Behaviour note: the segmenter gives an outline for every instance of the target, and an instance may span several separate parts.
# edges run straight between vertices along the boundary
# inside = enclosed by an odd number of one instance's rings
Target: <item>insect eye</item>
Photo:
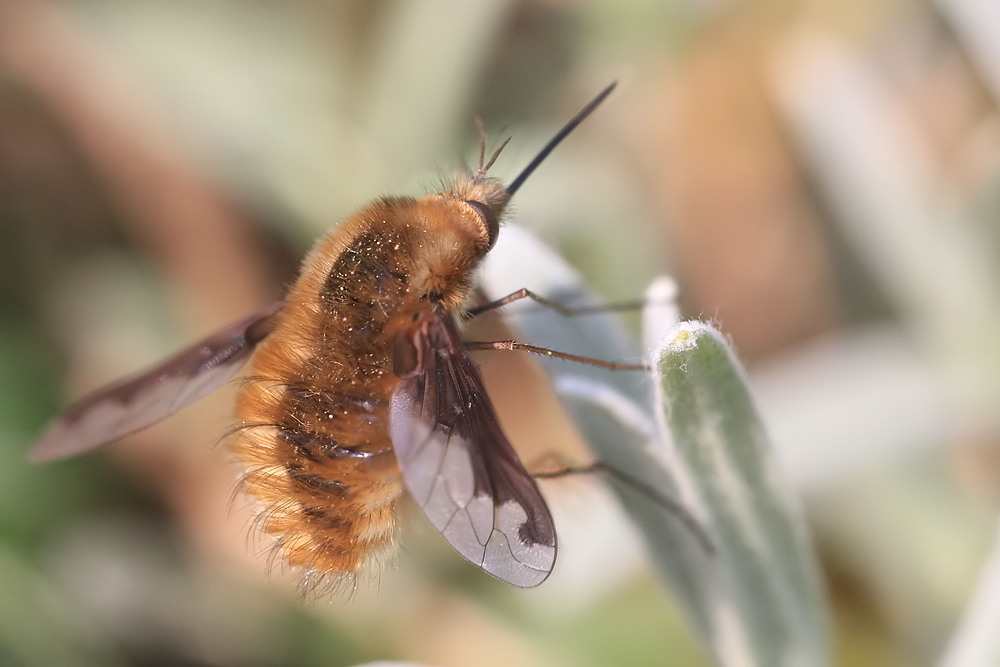
[[[494,245],[497,239],[499,230],[499,222],[496,215],[491,207],[481,202],[473,200],[467,200],[464,202],[476,210],[479,214],[481,222],[486,229],[488,242],[487,250],[491,249]]]

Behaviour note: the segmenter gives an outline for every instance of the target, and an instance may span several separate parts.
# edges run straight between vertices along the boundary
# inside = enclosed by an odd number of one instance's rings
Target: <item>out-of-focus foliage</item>
[[[717,2],[376,2],[109,0],[0,0],[0,592],[0,664],[348,665],[383,658],[440,665],[707,664],[666,592],[651,585],[640,542],[599,484],[579,478],[545,482],[560,532],[560,560],[553,578],[536,591],[511,591],[460,561],[414,513],[398,564],[348,600],[301,605],[289,574],[264,575],[266,545],[246,541],[247,509],[229,499],[235,474],[215,444],[230,422],[226,392],[104,452],[44,467],[29,466],[24,456],[45,419],[69,398],[142,366],[277,297],[312,239],[373,196],[427,191],[458,162],[475,160],[477,114],[494,137],[514,135],[493,173],[509,180],[564,120],[613,78],[623,82],[613,97],[552,156],[516,196],[517,220],[558,247],[607,300],[634,299],[655,274],[675,275],[686,314],[715,320],[747,363],[782,472],[800,495],[825,566],[839,664],[931,664],[942,655],[978,583],[996,529],[1000,379],[1000,232],[997,25],[988,3],[959,0],[881,3]],[[535,366],[484,355],[484,369],[513,441],[531,463],[566,441],[569,459],[585,457]],[[951,656],[986,654],[953,646]]]

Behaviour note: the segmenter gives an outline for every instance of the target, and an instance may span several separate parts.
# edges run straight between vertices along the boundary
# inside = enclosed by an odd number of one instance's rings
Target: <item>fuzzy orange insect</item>
[[[547,505],[502,431],[476,367],[458,329],[477,266],[496,241],[502,216],[512,195],[545,158],[615,88],[613,83],[568,122],[508,187],[485,175],[493,160],[455,178],[443,191],[420,198],[390,197],[371,202],[321,239],[305,259],[299,278],[283,300],[193,346],[155,369],[86,397],[53,421],[37,442],[31,456],[42,461],[77,454],[155,423],[225,384],[249,359],[249,373],[237,399],[236,413],[241,422],[229,446],[247,469],[240,488],[260,503],[259,527],[276,538],[282,559],[303,570],[307,587],[327,577],[348,578],[389,557],[395,543],[397,504],[405,488],[439,532],[461,555],[497,578],[523,588],[538,585],[550,574],[556,557],[556,534]]]

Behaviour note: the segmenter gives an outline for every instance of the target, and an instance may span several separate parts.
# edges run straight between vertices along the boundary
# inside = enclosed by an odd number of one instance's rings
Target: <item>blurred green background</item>
[[[718,322],[748,365],[786,477],[801,500],[825,565],[839,665],[919,665],[937,662],[973,590],[990,548],[1000,496],[1000,352],[1000,115],[1000,21],[985,2],[796,2],[792,0],[460,1],[0,0],[0,665],[349,665],[376,659],[412,660],[435,665],[708,664],[669,599],[644,566],[641,544],[599,486],[580,479],[545,483],[560,530],[560,562],[552,579],[536,591],[510,590],[460,560],[414,514],[398,562],[346,600],[299,603],[292,573],[266,571],[266,542],[247,538],[248,510],[231,495],[235,474],[217,441],[230,423],[230,389],[135,437],[75,460],[34,467],[24,457],[45,421],[73,397],[148,364],[280,296],[313,238],[379,194],[421,194],[477,154],[476,116],[495,139],[514,137],[492,173],[509,181],[565,120],[612,79],[621,87],[519,191],[513,217],[560,249],[609,301],[635,298],[655,275],[668,272],[680,282],[684,312]],[[515,374],[485,367],[515,445],[538,455],[572,434],[566,424],[517,409],[553,399]]]

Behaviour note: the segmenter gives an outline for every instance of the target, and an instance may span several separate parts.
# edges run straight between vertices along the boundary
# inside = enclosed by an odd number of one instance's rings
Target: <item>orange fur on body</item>
[[[229,447],[247,468],[241,488],[263,507],[258,519],[261,530],[277,537],[277,547],[286,563],[304,569],[307,582],[324,575],[354,575],[392,554],[396,532],[396,502],[404,490],[389,436],[389,401],[399,378],[392,372],[394,335],[424,309],[459,312],[470,288],[472,271],[489,248],[496,230],[487,230],[481,215],[464,200],[484,202],[499,220],[508,197],[501,184],[480,177],[463,177],[443,193],[418,199],[404,198],[383,199],[370,204],[318,242],[306,258],[300,277],[289,292],[273,332],[259,345],[250,362],[250,374],[236,402],[242,425]]]

